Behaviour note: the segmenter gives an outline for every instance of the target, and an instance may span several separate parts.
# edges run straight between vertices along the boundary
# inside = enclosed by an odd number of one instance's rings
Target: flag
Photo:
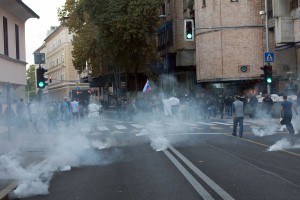
[[[149,82],[148,79],[143,89],[144,94],[145,93],[148,93],[151,89],[151,87]]]

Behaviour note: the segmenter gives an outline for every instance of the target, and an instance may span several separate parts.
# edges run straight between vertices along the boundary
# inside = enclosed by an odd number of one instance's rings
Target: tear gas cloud
[[[182,133],[194,131],[193,126],[187,124],[192,122],[206,121],[208,116],[211,115],[203,102],[213,97],[212,91],[207,90],[203,90],[192,93],[185,89],[185,85],[179,83],[171,76],[160,76],[160,85],[156,85],[151,81],[152,91],[148,94],[141,94],[135,97],[138,112],[134,114],[133,122],[144,126],[135,134],[131,133],[105,132],[99,130],[95,132],[90,131],[93,124],[92,120],[86,119],[78,121],[74,126],[71,120],[69,126],[65,126],[65,124],[60,122],[56,128],[53,128],[53,122],[49,121],[46,131],[39,133],[31,128],[23,127],[22,123],[14,125],[18,128],[13,128],[10,133],[9,138],[7,132],[0,135],[0,175],[1,179],[12,179],[17,181],[18,185],[17,189],[13,192],[13,197],[27,197],[33,195],[47,195],[51,178],[56,171],[65,171],[70,170],[74,167],[78,167],[86,165],[105,165],[123,160],[122,148],[117,147],[146,143],[155,151],[161,151],[166,150],[169,144],[179,146],[187,146],[194,145],[195,141],[193,135],[185,134],[176,135],[172,133]],[[263,129],[253,127],[252,131],[255,135],[260,137],[277,134],[280,126],[273,123],[265,124]],[[269,150],[272,151],[279,150],[283,148],[291,148],[284,139],[275,143]],[[41,113],[46,113],[49,107],[40,105]],[[167,88],[166,92],[158,90],[162,85]],[[295,129],[300,130],[299,124],[294,123]],[[264,114],[260,109],[256,115],[261,116]],[[59,112],[53,118],[60,119]],[[98,123],[101,124],[105,119],[99,119]],[[182,122],[186,122],[187,126],[182,126]],[[298,145],[292,147],[298,148]],[[127,114],[123,113],[123,117]],[[38,160],[43,162],[36,162]]]

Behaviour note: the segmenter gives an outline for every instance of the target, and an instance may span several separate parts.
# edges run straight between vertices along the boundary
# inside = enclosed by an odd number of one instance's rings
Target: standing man
[[[297,93],[297,111],[300,112],[300,88]]]
[[[287,100],[287,96],[284,96],[283,98],[283,102],[281,104],[281,116],[284,120],[284,122],[286,126],[287,129],[291,135],[295,134],[295,131],[293,126],[291,122],[292,118],[292,107],[295,112],[297,116],[298,114],[298,113],[295,105],[291,102]]]
[[[255,118],[256,114],[257,107],[258,101],[258,100],[255,94],[251,94],[250,98],[249,99],[250,111],[251,109],[250,114],[250,118],[254,119],[252,118]]]
[[[271,117],[271,113],[272,115],[271,111],[273,106],[273,101],[271,97],[267,94],[265,94],[265,97],[263,99],[263,106],[266,111],[267,116]]]
[[[26,108],[25,104],[22,97],[21,99],[20,97],[20,102],[18,102],[16,109],[17,114],[18,116],[18,120],[19,124],[17,125],[21,128],[24,127],[25,123],[25,112]]]
[[[77,102],[75,98],[73,98],[73,101],[71,103],[71,107],[73,120],[73,124],[75,124],[75,121],[78,121],[79,115],[79,105],[78,100]]]
[[[242,139],[243,133],[243,129],[244,111],[244,103],[239,99],[237,95],[234,97],[235,101],[234,101],[232,106],[233,122],[233,131],[232,135],[235,136],[236,136],[237,128],[237,124],[239,124],[239,137],[241,137]]]

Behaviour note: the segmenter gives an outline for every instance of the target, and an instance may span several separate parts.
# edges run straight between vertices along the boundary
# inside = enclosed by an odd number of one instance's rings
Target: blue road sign
[[[274,52],[264,52],[264,62],[268,63],[273,62],[274,62],[275,58]]]

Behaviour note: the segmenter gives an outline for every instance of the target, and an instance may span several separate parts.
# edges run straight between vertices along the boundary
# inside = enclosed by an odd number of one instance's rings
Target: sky
[[[51,26],[58,26],[59,24],[57,14],[57,9],[63,5],[64,5],[65,0],[23,0],[23,2],[36,13],[40,17],[39,19],[33,18],[28,19],[25,24],[26,44],[26,57],[27,67],[32,64],[34,64],[34,59],[33,52],[41,46],[43,42],[46,37],[47,30],[49,30]]]

